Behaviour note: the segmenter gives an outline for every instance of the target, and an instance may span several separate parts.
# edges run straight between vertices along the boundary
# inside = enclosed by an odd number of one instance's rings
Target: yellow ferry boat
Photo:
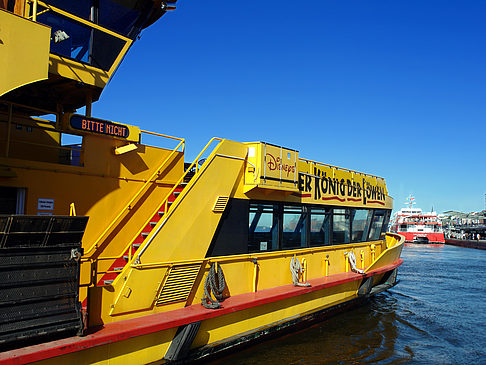
[[[212,138],[191,164],[184,161],[185,139],[146,131],[132,125],[91,117],[91,108],[141,30],[175,7],[174,1],[146,0],[0,0],[0,313],[0,363],[172,363],[204,358],[347,308],[395,285],[403,242],[401,235],[385,233],[393,203],[383,178],[302,158],[298,151],[262,142],[241,142]],[[142,137],[159,137],[163,147],[143,144]],[[65,142],[68,135],[78,139],[78,143]],[[82,116],[75,111],[84,106],[86,111]]]

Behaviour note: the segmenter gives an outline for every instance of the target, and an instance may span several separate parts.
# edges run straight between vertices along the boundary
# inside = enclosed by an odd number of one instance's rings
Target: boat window
[[[248,237],[249,201],[245,199],[235,199],[231,198],[228,202],[214,235],[206,256],[207,257],[235,255],[248,253]]]
[[[52,12],[47,12],[38,15],[38,21],[51,27],[51,38],[50,51],[61,56],[68,57],[77,61],[83,62],[98,68],[105,70],[109,70],[121,51],[125,44],[125,41],[98,30],[76,22],[68,18]]]
[[[389,224],[391,215],[391,210],[385,210],[384,221],[383,225],[382,226],[382,237],[383,239],[388,229]]]
[[[372,240],[371,241],[380,239],[381,234],[384,220],[385,210],[375,210],[373,217],[373,218],[369,235],[369,240]]]
[[[47,0],[46,3],[53,6],[70,13],[86,20],[90,19],[91,10],[92,6],[91,1],[67,0]]]
[[[133,39],[136,34],[138,34],[150,11],[153,6],[153,1],[127,0],[119,1],[105,0],[101,0],[99,3],[98,22],[101,26],[105,27],[125,36],[129,36]]]
[[[310,207],[310,246],[321,246],[330,244],[330,223],[331,219],[330,208]]]
[[[249,213],[249,229],[248,244],[249,252],[255,252],[277,250],[278,248],[278,205],[266,204],[250,204]]]
[[[0,189],[0,214],[16,214],[17,210],[17,188],[13,187],[9,187],[1,186]]]
[[[284,206],[283,211],[283,216],[282,223],[283,221],[282,234],[282,249],[288,249],[295,248],[306,247],[306,237],[307,213],[303,206]]]
[[[371,240],[380,240],[386,229],[390,214],[389,210],[380,210],[339,208],[311,205],[284,204],[280,202],[249,201],[245,199],[231,199],[222,217],[207,253],[207,257],[249,253],[296,249],[308,247],[316,247],[366,241],[367,236]],[[399,229],[406,230],[406,224],[400,224]]]
[[[371,221],[372,215],[372,211],[365,209],[352,209],[351,212],[352,239],[353,242],[362,242],[367,240],[368,232]]]
[[[153,1],[147,0],[99,0],[85,1],[73,0],[69,1],[63,0],[48,0],[46,3],[67,12],[111,30],[119,34],[135,39],[151,12],[154,5]]]
[[[333,244],[342,244],[350,242],[350,218],[349,209],[334,209],[333,212],[333,241],[332,239]]]
[[[402,224],[401,226],[400,224],[399,232],[407,232],[407,224]]]

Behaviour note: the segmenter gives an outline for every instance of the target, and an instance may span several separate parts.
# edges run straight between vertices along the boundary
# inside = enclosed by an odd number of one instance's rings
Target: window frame
[[[281,251],[292,250],[306,248],[313,248],[342,245],[382,240],[387,229],[387,220],[391,215],[391,210],[380,208],[354,207],[348,207],[312,204],[305,204],[288,202],[276,201],[250,200],[248,206],[248,253],[257,253]],[[265,251],[255,250],[250,250],[250,238],[253,233],[250,233],[251,222],[249,218],[251,211],[259,205],[267,205],[273,207],[274,217],[277,221],[272,230],[277,228],[275,249],[270,241],[270,246]],[[296,207],[301,208],[301,213],[303,216],[304,222],[300,232],[301,237],[304,236],[304,241],[301,240],[301,246],[284,247],[284,233],[283,229],[285,212],[285,207]],[[321,210],[328,220],[327,226],[325,230],[328,240],[324,239],[320,244],[312,243],[311,232],[311,225],[313,209]],[[353,211],[363,210],[368,212],[363,232],[360,240],[353,240]],[[334,227],[336,214],[344,216],[345,223],[344,226],[348,234],[348,239],[343,242],[338,242],[334,240]],[[374,219],[381,215],[381,226],[379,232],[379,238],[371,240],[370,233],[371,235]],[[343,212],[337,213],[338,209]]]

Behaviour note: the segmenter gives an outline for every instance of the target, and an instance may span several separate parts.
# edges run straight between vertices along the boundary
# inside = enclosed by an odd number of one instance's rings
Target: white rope
[[[290,270],[292,275],[292,279],[294,286],[303,286],[308,287],[311,285],[308,283],[300,283],[299,280],[299,276],[302,272],[302,268],[301,264],[296,256],[293,256],[290,262]]]
[[[356,263],[356,259],[355,255],[353,251],[349,251],[347,254],[348,259],[350,263],[351,269],[352,271],[360,274],[364,274],[364,271],[360,269],[358,269]]]

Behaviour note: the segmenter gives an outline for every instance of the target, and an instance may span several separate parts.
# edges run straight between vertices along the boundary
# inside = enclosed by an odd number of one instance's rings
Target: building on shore
[[[473,239],[477,240],[482,239],[486,239],[486,210],[483,211],[466,213],[454,211],[447,211],[439,216],[443,224],[446,239]]]

